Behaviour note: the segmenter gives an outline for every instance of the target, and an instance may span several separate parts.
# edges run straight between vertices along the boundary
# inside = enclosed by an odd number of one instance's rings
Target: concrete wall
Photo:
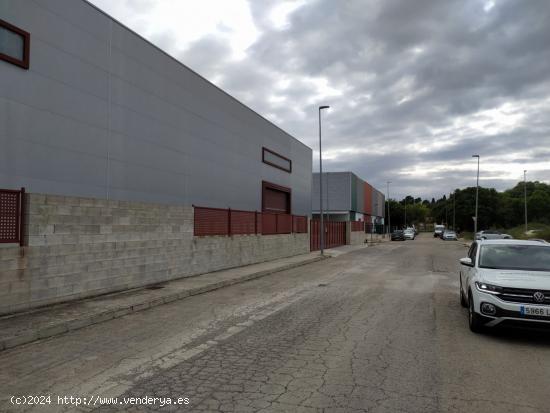
[[[0,188],[25,188],[30,192],[124,200],[261,210],[261,181],[266,180],[292,189],[292,213],[309,216],[311,208],[312,150],[168,55],[91,5],[81,0],[1,0],[0,18],[31,33],[30,66],[28,71],[0,60]],[[262,163],[262,146],[292,159],[292,174]]]
[[[350,234],[349,239],[349,244],[354,245],[364,244],[365,239],[367,239],[367,234],[363,231],[350,231],[349,234]]]
[[[27,198],[26,235],[27,247],[0,248],[0,314],[10,313],[48,304],[133,288],[197,274],[255,263],[309,252],[309,234],[193,237],[193,211],[191,207],[85,198],[29,194]]]

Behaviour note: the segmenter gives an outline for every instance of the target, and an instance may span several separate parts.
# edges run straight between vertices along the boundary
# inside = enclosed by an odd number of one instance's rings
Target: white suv
[[[509,240],[479,240],[471,245],[467,258],[459,259],[462,266],[460,273],[460,301],[463,307],[469,307],[469,326],[472,331],[479,332],[484,328],[504,324],[524,323],[529,322],[541,324],[550,322],[550,244],[533,241]]]

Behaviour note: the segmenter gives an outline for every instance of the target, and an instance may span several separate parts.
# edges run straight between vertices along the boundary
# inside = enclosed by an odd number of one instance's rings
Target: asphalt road
[[[0,411],[52,411],[75,410],[75,405],[59,405],[15,407],[6,400],[9,395],[34,395],[71,396],[92,399],[96,396],[130,397],[189,398],[189,404],[177,406],[143,405],[96,406],[98,412],[132,411],[339,412],[550,412],[550,333],[540,331],[498,330],[479,336],[468,330],[466,311],[459,306],[458,292],[457,259],[467,254],[463,243],[441,241],[423,235],[414,241],[386,243],[169,304],[0,353]],[[79,406],[79,410],[88,411],[93,407]]]

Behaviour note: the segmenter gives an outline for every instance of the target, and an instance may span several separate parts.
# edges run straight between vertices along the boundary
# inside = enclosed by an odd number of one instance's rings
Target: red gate
[[[325,234],[324,239],[324,248],[332,248],[337,246],[346,245],[346,222],[324,221]],[[320,220],[311,220],[310,241],[310,250],[315,251],[320,250]]]

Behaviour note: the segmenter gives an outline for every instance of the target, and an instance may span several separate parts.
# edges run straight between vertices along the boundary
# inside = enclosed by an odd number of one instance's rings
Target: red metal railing
[[[229,217],[230,215],[229,211],[225,209],[207,208],[194,208],[194,231],[196,236],[197,234],[204,235],[226,235],[230,233],[230,229],[229,225],[230,221]]]
[[[308,229],[307,225],[308,221],[306,216],[293,216],[293,232],[296,233],[307,233]]]
[[[346,245],[346,222],[324,221],[324,248],[332,248],[337,246]],[[320,249],[320,220],[313,220],[309,222],[311,226],[310,235],[310,251],[316,251]]]
[[[365,230],[364,221],[351,221],[351,231],[354,232],[359,231],[363,231]]]
[[[222,235],[226,236],[252,234],[261,234],[266,235],[275,234],[308,233],[307,222],[307,216],[296,216],[288,214],[281,214],[263,213],[252,211],[247,211],[228,209],[211,208],[194,206],[194,236],[203,236]]]
[[[18,243],[23,246],[24,237],[23,230],[24,204],[24,199],[25,189],[21,187],[21,190],[12,190],[0,189],[0,243]]]
[[[254,212],[235,210],[230,210],[230,228],[229,235],[250,234],[255,234],[257,230],[257,214]]]
[[[286,214],[282,214],[262,213],[262,217],[263,227],[261,233],[265,235],[276,234],[287,234],[292,233],[292,215]]]

